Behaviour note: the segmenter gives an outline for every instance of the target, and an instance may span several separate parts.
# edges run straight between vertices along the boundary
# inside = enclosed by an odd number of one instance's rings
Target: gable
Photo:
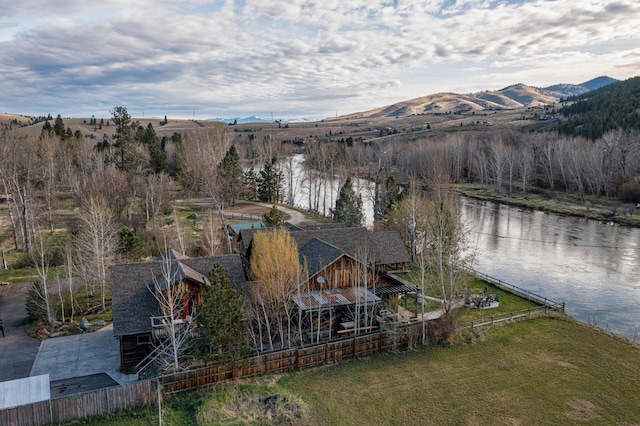
[[[113,321],[114,336],[143,333],[148,332],[151,328],[150,317],[161,315],[161,307],[149,289],[154,289],[154,278],[162,277],[163,261],[117,264],[111,267]],[[227,272],[231,281],[235,283],[239,291],[244,291],[246,287],[246,278],[241,255],[227,255],[225,256],[211,256],[196,258],[184,258],[172,261],[172,266],[181,277],[192,282],[205,283],[207,275],[215,263],[220,263]],[[173,283],[178,282],[171,279]]]

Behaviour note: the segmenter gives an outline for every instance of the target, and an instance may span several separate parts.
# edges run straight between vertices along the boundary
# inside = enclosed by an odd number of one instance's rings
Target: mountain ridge
[[[485,110],[496,110],[538,107],[556,103],[571,96],[580,95],[612,83],[618,80],[605,76],[601,76],[580,84],[559,84],[542,88],[538,88],[521,83],[517,83],[498,90],[488,90],[471,94],[459,94],[451,92],[443,92],[411,99],[361,112],[346,115],[342,118],[370,117],[371,118],[446,113],[466,113]]]

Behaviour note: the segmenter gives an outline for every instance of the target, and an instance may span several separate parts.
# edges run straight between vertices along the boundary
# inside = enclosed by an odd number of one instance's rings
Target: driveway
[[[15,283],[7,285],[0,285],[0,317],[4,321],[5,337],[0,336],[0,382],[44,374],[49,374],[52,382],[64,379],[105,373],[112,379],[121,384],[131,383],[136,380],[136,375],[124,375],[117,370],[120,364],[118,341],[113,337],[112,324],[94,332],[46,339],[41,341],[30,337],[23,330],[28,318],[25,304],[27,292],[32,283]]]
[[[34,376],[49,373],[51,382],[71,378],[89,376],[101,373],[105,373],[120,384],[126,384],[136,381],[136,375],[126,375],[119,372],[118,368],[120,364],[119,344],[113,335],[113,328],[111,324],[97,331],[69,336],[64,336],[43,340],[41,344],[30,375]]]
[[[26,294],[32,283],[14,283],[0,286],[0,317],[4,323],[5,337],[0,336],[0,381],[13,380],[29,376],[40,345],[40,340],[28,336],[23,329],[27,321],[26,303]]]

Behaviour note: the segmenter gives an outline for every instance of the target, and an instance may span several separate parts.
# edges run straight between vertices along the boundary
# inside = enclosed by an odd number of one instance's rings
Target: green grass
[[[486,287],[490,295],[498,293],[499,297],[499,306],[494,308],[484,309],[475,309],[463,308],[457,310],[458,322],[467,322],[476,320],[482,318],[487,319],[493,316],[534,308],[540,306],[537,304],[499,289],[488,283],[478,278],[474,278],[469,281],[468,286],[472,292],[477,294],[482,293]]]
[[[542,318],[494,329],[476,344],[422,349],[397,355],[387,354],[349,362],[330,368],[321,368],[283,376],[280,384],[304,400],[313,410],[313,424],[382,424],[415,425],[575,424],[604,425],[619,424],[635,424],[640,417],[640,350],[629,343],[570,320]]]
[[[289,424],[258,417],[255,407],[242,401],[258,401],[266,395],[282,395],[289,403],[304,410],[302,418],[288,417],[293,424],[344,425],[376,424],[383,425],[584,425],[637,424],[640,414],[640,347],[624,340],[563,316],[555,318],[540,318],[490,330],[473,343],[381,354],[336,365],[316,368],[288,374],[224,383],[214,387],[172,396],[165,399],[163,407],[163,425],[245,424]],[[158,424],[157,408],[126,411],[121,415],[88,419],[67,424],[108,425],[127,425]]]

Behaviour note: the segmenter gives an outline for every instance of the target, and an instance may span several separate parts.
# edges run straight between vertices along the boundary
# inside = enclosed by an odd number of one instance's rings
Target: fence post
[[[353,337],[353,341],[352,358],[355,359],[356,357],[356,336]]]
[[[330,344],[328,343],[329,342],[325,343],[325,364],[328,364],[329,354],[328,345]]]

